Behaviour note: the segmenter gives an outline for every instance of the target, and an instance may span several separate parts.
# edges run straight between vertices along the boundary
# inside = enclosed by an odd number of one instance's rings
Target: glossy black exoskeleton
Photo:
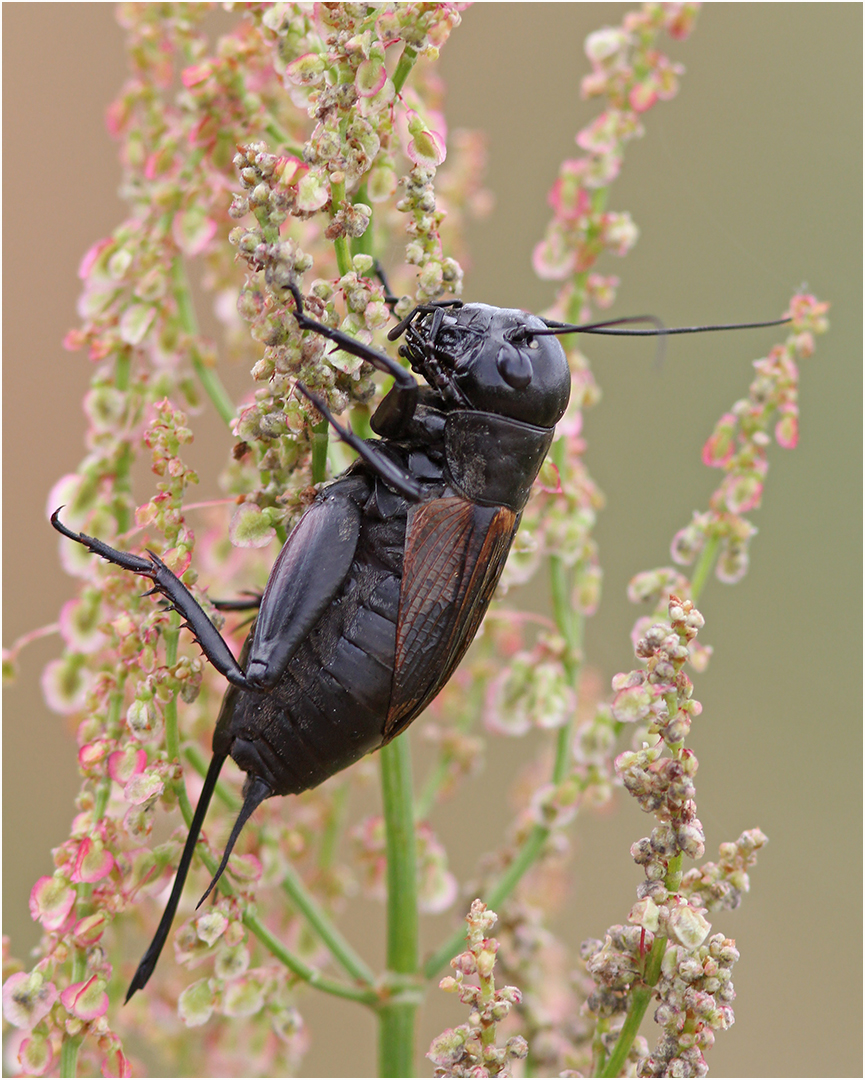
[[[427,385],[422,386],[395,360],[305,315],[299,290],[292,286],[298,323],[395,377],[394,385],[370,421],[379,439],[363,441],[339,425],[324,405],[297,385],[360,456],[343,474],[324,486],[288,538],[275,563],[239,661],[187,588],[152,552],[146,558],[114,549],[94,538],[71,532],[53,515],[54,528],[116,565],[141,575],[182,615],[209,660],[229,681],[213,737],[213,755],[162,921],[131,983],[126,999],[147,983],[166,939],[219,772],[228,755],[247,773],[243,805],[208,893],[223,871],[243,824],[264,798],[307,791],[391,740],[415,719],[447,681],[473,639],[498,582],[531,489],[569,400],[570,371],[556,334],[596,328],[565,326],[516,310],[453,301],[419,306],[390,333],[391,340],[405,334],[400,351]]]

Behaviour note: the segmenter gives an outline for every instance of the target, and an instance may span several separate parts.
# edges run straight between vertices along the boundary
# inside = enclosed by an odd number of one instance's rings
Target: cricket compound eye
[[[531,361],[526,352],[509,342],[505,342],[500,349],[496,358],[496,367],[500,375],[508,385],[515,389],[525,389],[531,381],[533,371]]]

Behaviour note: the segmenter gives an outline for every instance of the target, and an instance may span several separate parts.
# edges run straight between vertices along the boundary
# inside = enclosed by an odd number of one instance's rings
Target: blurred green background
[[[742,908],[715,918],[715,928],[738,940],[736,1027],[720,1036],[708,1059],[713,1076],[861,1076],[861,363],[861,6],[857,4],[710,4],[701,12],[693,37],[667,50],[687,67],[679,96],[646,114],[647,137],[630,146],[609,206],[631,211],[642,238],[627,260],[607,260],[599,269],[623,279],[614,314],[653,313],[669,324],[774,318],[802,282],[831,303],[831,330],[802,368],[800,445],[793,453],[774,448],[749,576],[735,588],[710,582],[700,603],[715,658],[694,689],[704,708],[690,739],[700,760],[698,803],[711,858],[720,842],[758,825],[771,837]],[[4,113],[4,644],[54,619],[74,586],[62,573],[44,507],[50,486],[83,457],[81,399],[91,373],[85,356],[62,351],[61,336],[76,322],[77,266],[83,251],[122,220],[116,152],[104,128],[104,111],[126,76],[121,36],[110,4],[8,4],[3,7]],[[669,562],[669,539],[706,501],[718,477],[700,464],[700,449],[718,415],[746,392],[753,361],[777,338],[768,330],[672,340],[659,374],[651,344],[592,340],[586,347],[605,397],[586,417],[589,467],[609,500],[597,530],[605,573],[603,608],[589,624],[587,655],[605,679],[632,666],[628,633],[638,612],[624,600],[625,583],[638,570]],[[586,33],[621,20],[626,4],[483,4],[472,7],[442,52],[449,126],[483,128],[491,140],[488,184],[497,198],[493,216],[472,228],[465,298],[540,311],[552,301],[553,285],[534,280],[528,258],[550,215],[545,199],[561,158],[577,156],[572,137],[599,109],[578,99]],[[18,683],[4,693],[3,926],[19,958],[39,939],[26,907],[31,883],[51,869],[50,848],[65,839],[78,785],[74,740],[41,700],[38,672],[59,651],[57,637],[26,650]],[[641,876],[627,848],[651,826],[632,801],[620,798],[616,815],[579,818],[574,831],[573,887],[557,927],[574,944],[624,919]],[[305,1075],[371,1075],[375,1035],[372,1019],[352,1005],[306,993],[299,1004],[313,1031]],[[475,835],[497,842],[496,819],[524,747],[492,743],[483,776],[435,818],[460,876],[469,875],[479,844],[458,848],[468,819]],[[217,419],[209,418],[189,456],[201,475],[200,498],[212,497],[229,445]],[[343,923],[377,967],[383,955],[380,908],[358,900]],[[465,1019],[456,999],[431,989],[420,1035],[421,1054],[433,1034]],[[226,376],[237,394],[249,385],[245,371]],[[459,911],[427,932],[432,944]]]

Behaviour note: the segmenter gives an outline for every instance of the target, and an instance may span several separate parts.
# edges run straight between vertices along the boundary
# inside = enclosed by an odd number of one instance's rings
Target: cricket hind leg
[[[59,519],[60,506],[51,516],[51,524],[62,535],[81,544],[93,553],[122,568],[145,577],[152,583],[152,588],[144,595],[161,594],[181,616],[210,662],[230,682],[244,689],[261,692],[261,687],[250,683],[221,634],[187,588],[153,551],[146,558],[116,549],[93,537],[71,531]]]

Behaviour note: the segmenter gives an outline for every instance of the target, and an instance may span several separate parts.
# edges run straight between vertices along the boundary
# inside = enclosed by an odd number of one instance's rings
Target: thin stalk
[[[331,811],[328,816],[321,839],[318,857],[318,865],[320,870],[325,871],[331,868],[335,860],[345,811],[347,805],[348,787],[346,783],[342,783],[334,788],[331,797]]]
[[[228,426],[234,418],[236,411],[235,406],[224,387],[216,371],[204,363],[197,347],[194,343],[191,350],[192,364],[202,386],[220,416]],[[179,255],[173,259],[171,271],[173,289],[178,308],[178,313],[181,325],[194,342],[198,339],[199,333],[189,285],[182,259]]]
[[[375,981],[376,976],[332,922],[327,914],[308,890],[294,868],[289,866],[286,870],[281,884],[282,888],[336,960],[348,974],[358,981],[371,986]]]
[[[84,1037],[82,1034],[72,1036],[67,1034],[63,1038],[60,1055],[60,1076],[64,1078],[75,1077],[77,1073],[77,1062],[78,1052]],[[84,981],[86,977],[86,962],[84,952],[76,947],[73,952],[71,978],[71,984]]]
[[[656,936],[645,963],[643,979],[631,991],[627,1016],[614,1048],[608,1060],[602,1064],[600,1070],[596,1075],[603,1077],[616,1077],[621,1072],[648,1006],[659,978],[668,938]],[[665,877],[665,886],[671,894],[677,891],[681,882],[682,852],[670,859]]]
[[[720,546],[720,537],[711,534],[700,555],[692,577],[691,588],[691,599],[696,604],[717,557]]]
[[[311,479],[313,484],[322,483],[326,478],[327,451],[328,445],[328,423],[326,419],[312,427],[311,441],[312,459],[311,469],[312,473]]]
[[[373,223],[373,217],[370,217],[366,230],[360,237],[353,237],[350,242],[350,248],[352,256],[359,254],[373,255],[373,238],[374,234]],[[367,184],[364,179],[360,185],[353,199],[353,203],[359,203],[370,206]]]
[[[656,937],[647,959],[644,980],[631,991],[628,1013],[616,1044],[610,1056],[596,1075],[602,1077],[617,1077],[621,1072],[652,996],[654,987],[660,975],[661,966],[667,942],[667,937]]]
[[[384,746],[379,754],[386,837],[387,867],[387,981],[392,993],[379,1009],[379,1075],[383,1077],[408,1077],[414,1075],[414,1022],[420,999],[418,983],[418,935],[417,868],[409,743],[404,735]]]
[[[242,918],[244,924],[274,956],[302,980],[312,986],[332,995],[375,1007],[379,1001],[379,995],[371,988],[361,988],[350,986],[324,976],[317,970],[306,964],[292,953],[251,913],[245,913]]]
[[[168,762],[180,761],[180,743],[176,692],[164,708],[166,749]],[[166,658],[166,666],[171,669],[177,662],[180,618],[177,612],[172,612],[169,629],[165,632]],[[174,786],[180,808],[187,825],[191,823],[193,812],[182,776],[177,779]]]
[[[331,186],[331,217],[333,218],[345,206],[345,179],[343,173],[332,173],[330,178]],[[341,277],[350,272],[352,265],[348,241],[345,235],[334,239],[334,245],[338,269]]]
[[[442,750],[427,777],[420,794],[416,799],[414,813],[415,821],[424,821],[433,809],[439,791],[447,778],[452,757]],[[482,699],[481,689],[479,685],[472,685],[470,700],[456,725],[456,730],[462,734],[469,731],[473,723]]]
[[[407,44],[406,44],[395,71],[393,78],[393,82],[396,92],[400,92],[408,76],[412,69],[417,58],[417,51]]]

